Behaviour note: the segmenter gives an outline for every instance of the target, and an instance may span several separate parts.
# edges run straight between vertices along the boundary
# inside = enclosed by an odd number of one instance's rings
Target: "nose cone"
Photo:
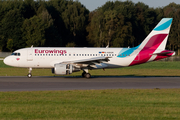
[[[2,61],[7,65],[12,66],[12,60],[8,57],[7,57]]]
[[[8,61],[7,57],[3,60],[4,64],[8,65]]]

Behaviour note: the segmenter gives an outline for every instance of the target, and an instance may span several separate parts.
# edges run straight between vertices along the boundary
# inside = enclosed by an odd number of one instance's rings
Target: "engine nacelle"
[[[71,72],[76,72],[81,70],[79,69],[74,67],[73,65],[69,64],[55,64],[53,70],[52,68],[52,73],[56,74],[57,75],[68,75],[73,73]]]

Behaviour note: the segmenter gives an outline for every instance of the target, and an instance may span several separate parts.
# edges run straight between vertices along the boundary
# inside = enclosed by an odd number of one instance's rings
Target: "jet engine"
[[[73,73],[71,72],[77,72],[81,70],[82,69],[77,68],[70,64],[55,64],[53,69],[52,67],[52,73],[56,74],[57,75],[68,75]]]

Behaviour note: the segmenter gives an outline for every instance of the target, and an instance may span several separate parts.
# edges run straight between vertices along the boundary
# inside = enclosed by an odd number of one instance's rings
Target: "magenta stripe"
[[[157,49],[159,46],[161,44],[168,34],[157,34],[159,35],[155,35],[152,37],[150,39],[147,43],[143,49],[148,49],[146,48],[150,49],[148,48],[153,49]]]
[[[151,57],[154,52],[159,46],[161,44],[168,34],[157,34],[159,35],[155,35],[152,37],[150,39],[144,47],[139,53],[136,57],[132,62],[130,65],[130,66],[143,63],[147,62]]]

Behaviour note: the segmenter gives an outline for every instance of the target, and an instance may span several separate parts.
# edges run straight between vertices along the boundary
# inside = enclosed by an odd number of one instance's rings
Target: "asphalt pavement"
[[[30,78],[24,77],[0,77],[0,91],[38,91],[59,90],[82,90],[103,89],[149,89],[160,88],[158,89],[165,88],[163,89],[170,88],[180,88],[180,77],[117,77],[102,77],[93,77],[89,79],[78,77],[53,77],[49,76],[51,77],[34,77]]]

